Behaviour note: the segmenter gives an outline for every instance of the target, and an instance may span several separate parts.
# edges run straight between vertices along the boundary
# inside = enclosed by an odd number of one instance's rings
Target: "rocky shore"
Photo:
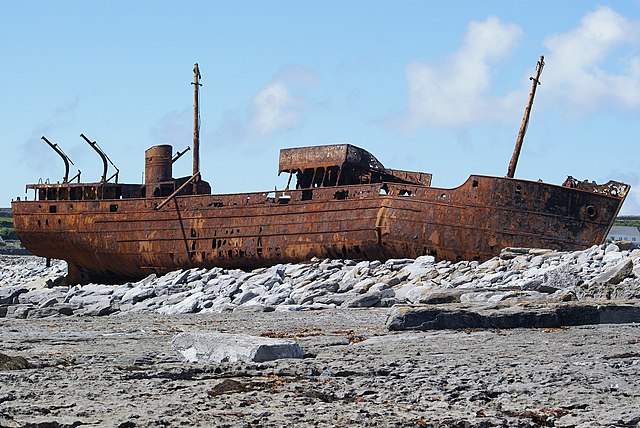
[[[191,269],[120,285],[56,286],[67,265],[55,260],[49,268],[37,257],[0,257],[0,427],[65,427],[88,426],[144,427],[175,426],[271,427],[289,426],[465,427],[640,427],[640,252],[607,245],[576,252],[558,252],[536,249],[509,249],[485,263],[436,261],[427,256],[412,260],[367,261],[325,260],[253,270]]]
[[[255,427],[310,426],[314,427],[351,426],[397,427],[636,427],[640,421],[640,329],[637,324],[587,326],[555,329],[467,330],[389,333],[384,325],[389,309],[375,308],[294,312],[199,314],[172,316],[152,313],[102,317],[61,317],[27,320],[0,318],[1,353],[27,358],[30,368],[0,372],[0,427],[65,427],[80,426],[137,427],[186,426]],[[171,347],[172,340],[178,333],[217,331],[296,340],[304,350],[306,358],[278,360],[264,363],[186,363]]]
[[[56,262],[49,268],[44,267],[44,260],[31,257],[3,257],[0,281],[0,316],[12,318],[37,318],[61,315],[101,316],[115,314],[153,312],[166,315],[193,313],[296,311],[342,308],[389,307],[399,303],[426,304],[451,303],[480,304],[516,304],[524,302],[562,302],[589,299],[624,300],[640,298],[640,250],[627,251],[610,244],[575,252],[559,252],[537,249],[507,249],[499,256],[483,263],[464,261],[456,263],[435,260],[430,256],[385,261],[315,260],[309,263],[280,265],[248,272],[216,268],[175,271],[160,277],[152,275],[138,282],[115,285],[92,284],[68,287],[51,286],[54,279],[63,273],[64,263]]]

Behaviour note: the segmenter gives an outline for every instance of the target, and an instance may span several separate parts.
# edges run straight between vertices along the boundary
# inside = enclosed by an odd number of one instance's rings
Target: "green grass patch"
[[[18,238],[17,234],[16,234],[14,229],[12,227],[10,228],[4,227],[0,227],[0,238],[1,236],[3,240],[17,240]]]
[[[625,226],[640,227],[640,220],[623,220],[617,219],[614,224],[618,226]]]
[[[4,240],[17,240],[18,238],[14,230],[12,217],[4,215],[5,216],[0,216],[0,236]]]

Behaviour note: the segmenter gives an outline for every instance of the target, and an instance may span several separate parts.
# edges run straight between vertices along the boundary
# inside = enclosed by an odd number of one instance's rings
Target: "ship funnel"
[[[173,149],[171,145],[158,145],[150,148],[145,151],[145,179],[146,193],[147,197],[153,197],[164,196],[165,191],[162,185],[172,180],[172,167]]]
[[[160,183],[160,182],[169,181],[172,179],[172,145],[158,145],[150,148],[145,151],[145,184]]]

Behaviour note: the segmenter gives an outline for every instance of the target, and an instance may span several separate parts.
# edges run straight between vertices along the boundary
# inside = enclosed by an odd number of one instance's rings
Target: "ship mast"
[[[194,118],[193,141],[193,174],[194,178],[200,171],[199,144],[199,133],[200,129],[199,112],[199,87],[203,85],[200,82],[201,75],[200,75],[198,63],[194,63],[194,81],[190,84],[194,85]],[[199,181],[199,176],[193,179],[195,181]]]
[[[541,56],[539,61],[537,63],[535,77],[529,77],[532,82],[532,86],[527,105],[525,109],[518,135],[516,141],[512,157],[508,169],[507,177],[512,178],[514,177],[515,172],[528,124],[533,103],[537,88],[540,83],[539,79],[543,68],[545,64],[544,61],[544,56]]]

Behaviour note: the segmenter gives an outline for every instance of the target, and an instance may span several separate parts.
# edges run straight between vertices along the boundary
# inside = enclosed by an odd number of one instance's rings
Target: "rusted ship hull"
[[[573,188],[523,180],[472,175],[463,185],[453,190],[398,183],[381,183],[286,191],[226,195],[200,195],[178,196],[158,210],[163,198],[96,200],[17,201],[12,204],[16,231],[26,248],[38,256],[63,259],[69,262],[70,282],[109,281],[140,278],[150,274],[195,266],[249,268],[289,262],[302,262],[315,257],[366,259],[411,258],[427,254],[450,260],[485,260],[497,254],[505,247],[537,247],[564,250],[582,249],[603,242],[624,200],[625,192],[618,195],[594,189]]]

